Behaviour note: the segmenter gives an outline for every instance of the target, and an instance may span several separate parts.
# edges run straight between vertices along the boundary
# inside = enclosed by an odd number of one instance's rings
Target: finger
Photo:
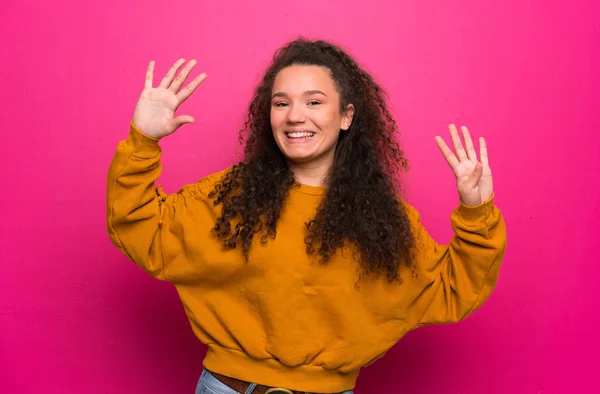
[[[453,169],[460,163],[454,154],[446,144],[443,139],[439,136],[436,136],[435,139],[438,146],[443,155],[447,162],[451,167]]]
[[[189,123],[194,123],[195,119],[191,116],[187,115],[183,115],[175,118],[171,121],[173,125],[173,129],[176,130],[183,125]]]
[[[170,68],[168,72],[162,80],[159,86],[166,89],[170,86],[177,71],[181,66],[181,65],[185,63],[185,59],[181,58]]]
[[[204,73],[197,77],[184,88],[176,95],[180,103],[186,100],[196,89],[205,79],[208,76]]]
[[[147,89],[149,88],[151,89],[153,85],[153,75],[155,63],[154,61],[150,61],[149,65],[147,69],[145,81],[145,86],[143,86]]]
[[[462,186],[463,191],[464,190],[469,191],[475,188],[479,182],[481,178],[482,174],[482,169],[483,167],[481,163],[477,163],[475,168],[474,170],[467,180]]]
[[[457,157],[460,162],[468,160],[466,153],[464,149],[459,135],[455,125],[451,123],[448,127],[449,129],[453,144],[456,154]]]
[[[480,155],[482,164],[489,167],[489,163],[487,147],[485,139],[482,137],[479,138],[480,150]]]
[[[171,85],[169,89],[174,93],[177,93],[187,78],[190,72],[196,64],[198,62],[194,59],[192,59],[183,69],[175,79]]]
[[[467,156],[469,160],[476,161],[477,161],[477,156],[470,133],[467,127],[462,125],[461,129],[465,141],[466,151]]]

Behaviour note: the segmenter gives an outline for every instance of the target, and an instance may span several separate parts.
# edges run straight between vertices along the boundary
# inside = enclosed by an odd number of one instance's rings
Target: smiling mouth
[[[313,132],[285,132],[285,135],[290,139],[308,139],[314,136],[316,134]]]

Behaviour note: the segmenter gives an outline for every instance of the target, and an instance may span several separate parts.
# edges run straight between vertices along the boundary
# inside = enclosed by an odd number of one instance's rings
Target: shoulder
[[[398,195],[397,194],[396,199],[399,205],[400,209],[408,218],[413,224],[419,221],[420,217],[420,215],[416,208],[412,205],[404,198]]]
[[[210,191],[214,190],[216,185],[221,183],[227,179],[230,174],[234,174],[239,165],[235,164],[227,167],[221,170],[206,175],[198,180],[196,184],[197,190],[203,194],[209,195]]]
[[[199,179],[197,183],[209,184],[213,184],[213,185],[218,183],[228,175],[235,168],[239,166],[239,165],[235,164],[237,165],[232,165],[225,168],[216,172],[211,173]]]
[[[208,196],[211,191],[215,189],[215,186],[227,177],[227,175],[233,172],[237,165],[232,165],[223,169],[204,176],[194,183],[185,185],[178,190],[177,194],[186,197],[200,197],[199,195]]]

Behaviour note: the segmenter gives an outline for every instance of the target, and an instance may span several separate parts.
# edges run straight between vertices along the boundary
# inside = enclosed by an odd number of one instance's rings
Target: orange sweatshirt
[[[110,238],[123,254],[154,277],[172,283],[177,290],[195,334],[209,348],[203,365],[211,371],[248,381],[303,391],[320,392],[338,392],[353,388],[360,369],[379,358],[410,330],[422,325],[457,322],[465,318],[484,303],[495,286],[506,244],[505,222],[492,199],[476,207],[458,206],[450,216],[455,235],[448,245],[438,245],[421,225],[418,212],[406,203],[419,246],[417,255],[418,277],[414,280],[408,267],[400,268],[403,284],[388,283],[384,275],[378,279],[364,277],[357,286],[356,263],[348,251],[338,251],[327,265],[321,265],[305,253],[304,223],[313,218],[325,188],[302,185],[291,190],[277,225],[277,236],[266,243],[254,242],[247,262],[240,250],[224,250],[211,230],[222,207],[214,205],[208,194],[225,171],[210,175],[168,196],[154,185],[161,172],[161,151],[157,140],[142,134],[131,122],[129,137],[119,144],[108,173],[107,196],[107,225]]]

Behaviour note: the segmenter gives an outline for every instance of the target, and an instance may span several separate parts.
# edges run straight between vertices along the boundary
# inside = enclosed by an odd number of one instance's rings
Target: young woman
[[[175,111],[206,78],[204,73],[183,87],[196,62],[192,60],[175,76],[186,60],[177,61],[157,87],[153,87],[154,62],[149,62],[144,89],[133,114],[128,138],[119,144],[108,174],[107,201],[107,225],[111,240],[126,256],[155,277],[175,284],[195,335],[209,347],[196,393],[351,393],[360,369],[378,359],[410,330],[423,325],[461,321],[484,303],[495,286],[506,243],[505,223],[493,200],[493,185],[484,139],[479,140],[480,162],[466,126],[461,128],[465,146],[453,124],[448,127],[456,154],[437,136],[436,142],[455,175],[460,201],[450,218],[455,234],[449,245],[438,245],[421,225],[418,213],[399,196],[395,174],[407,164],[394,136],[397,129],[379,86],[346,52],[331,43],[299,39],[279,49],[251,101],[245,128],[245,159],[238,164],[206,177],[169,196],[154,184],[161,172],[159,140],[194,120],[191,116],[175,116]]]

